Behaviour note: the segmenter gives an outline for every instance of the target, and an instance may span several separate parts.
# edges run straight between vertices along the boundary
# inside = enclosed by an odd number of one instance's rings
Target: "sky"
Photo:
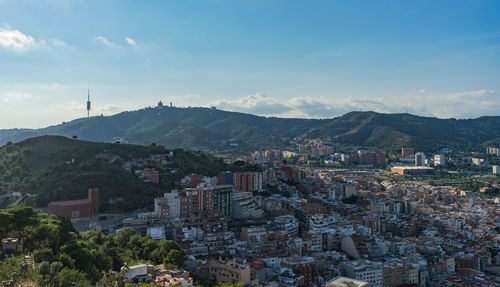
[[[268,116],[315,118],[330,118],[350,111],[369,110],[388,113],[407,113],[444,118],[473,118],[481,116],[500,116],[500,1],[423,0],[415,1],[281,1],[275,0],[207,1],[152,1],[0,0],[0,128],[39,128],[86,116],[86,102],[89,88],[92,105],[91,115],[108,115],[155,105],[159,100],[178,106],[215,106],[222,109]]]

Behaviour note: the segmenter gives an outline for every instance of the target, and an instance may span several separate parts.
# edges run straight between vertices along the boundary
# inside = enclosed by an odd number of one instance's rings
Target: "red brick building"
[[[291,256],[281,263],[281,268],[288,268],[292,270],[294,274],[304,276],[304,282],[302,286],[310,286],[317,285],[318,281],[318,274],[319,276],[318,266],[313,257],[307,257]]]
[[[243,172],[239,173],[234,173],[233,178],[234,178],[233,187],[237,190],[250,192],[257,191],[262,189],[263,179],[263,174],[259,172]]]
[[[382,165],[386,164],[386,159],[384,154],[377,152],[363,151],[361,150],[357,152],[359,153],[351,154],[347,154],[342,156],[342,161],[346,164],[350,165],[350,164],[373,165]]]
[[[414,149],[412,148],[402,148],[402,150],[401,154],[403,157],[407,157],[415,155],[414,154]]]
[[[159,171],[158,171],[154,169],[147,168],[143,170],[142,170],[141,174],[145,179],[145,181],[150,182],[157,184],[159,184],[160,180],[160,178]]]
[[[94,188],[88,190],[88,198],[79,200],[63,201],[51,202],[48,207],[48,215],[54,215],[61,216],[69,218],[81,218],[97,216],[98,209],[99,205],[99,189]]]
[[[396,166],[391,168],[391,172],[396,173],[403,175],[410,174],[428,174],[433,172],[435,168],[420,166]]]

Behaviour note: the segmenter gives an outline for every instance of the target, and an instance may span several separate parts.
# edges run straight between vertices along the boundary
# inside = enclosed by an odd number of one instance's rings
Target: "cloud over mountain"
[[[447,94],[431,93],[424,90],[419,91],[413,95],[397,97],[392,96],[372,98],[366,97],[360,97],[334,98],[330,99],[307,97],[296,97],[285,100],[272,97],[259,93],[234,100],[223,100],[215,101],[209,104],[228,110],[270,116],[296,117],[305,118],[327,118],[341,115],[351,111],[374,111],[388,113],[399,113],[406,112],[414,114],[444,118],[469,118],[487,115],[499,115],[500,107],[500,96],[495,90],[481,90],[451,93]]]

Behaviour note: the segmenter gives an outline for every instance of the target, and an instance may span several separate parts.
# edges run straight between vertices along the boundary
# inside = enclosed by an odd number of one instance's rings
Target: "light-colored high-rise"
[[[426,157],[424,153],[423,152],[419,152],[415,154],[415,166],[425,166],[426,164]]]
[[[438,154],[436,155],[434,155],[434,166],[444,166],[445,164],[445,159],[444,155]]]

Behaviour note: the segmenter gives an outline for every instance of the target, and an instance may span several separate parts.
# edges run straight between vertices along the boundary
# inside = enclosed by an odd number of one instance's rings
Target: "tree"
[[[77,270],[72,269],[64,268],[59,273],[55,279],[54,285],[57,287],[64,287],[75,286],[84,287],[91,286],[89,282],[85,279],[85,274]]]
[[[166,258],[171,250],[175,249],[179,250],[181,249],[180,245],[176,242],[172,240],[161,240],[158,244],[157,248],[152,251],[151,253],[151,257],[152,261],[156,264],[159,264],[164,263],[165,258]]]
[[[74,268],[75,260],[71,258],[68,254],[62,252],[58,254],[58,259],[63,265],[63,267],[68,267],[66,268],[72,269]]]
[[[120,229],[115,235],[114,238],[113,236],[115,242],[119,247],[124,248],[126,247],[132,236],[137,234],[135,230],[131,228],[127,227],[127,228]]]
[[[50,273],[51,277],[55,277],[60,271],[63,267],[63,263],[58,261],[55,261],[50,264]]]
[[[61,251],[69,255],[75,262],[75,267],[80,270],[84,272],[89,273],[94,265],[95,259],[91,251],[75,240],[68,241],[68,243],[61,247]]]
[[[138,241],[139,244],[137,246],[138,248],[137,257],[145,259],[150,259],[151,255],[154,250],[158,248],[158,242],[153,239],[149,236],[145,236],[147,237],[140,237]],[[157,263],[161,263],[161,260],[160,262]]]
[[[57,242],[57,247],[59,247],[65,244],[71,239],[71,235],[70,232],[74,232],[75,230],[70,220],[71,219],[69,219],[65,217],[61,217],[60,219],[59,217],[59,221],[58,228],[59,226]]]
[[[52,250],[49,248],[42,248],[44,249],[39,249],[34,251],[33,254],[33,259],[35,263],[37,263],[48,260],[52,258],[53,254]]]
[[[16,231],[21,232],[25,227],[36,224],[38,220],[37,213],[32,207],[22,206],[18,206],[20,207],[15,207],[7,210],[9,213],[13,215],[13,227]]]
[[[107,254],[111,257],[112,263],[112,269],[115,270],[119,270],[122,265],[123,267],[124,261],[124,260],[122,256],[122,252],[116,247],[110,247],[112,248],[107,248]]]
[[[0,236],[2,236],[3,237],[8,231],[12,229],[11,225],[12,225],[14,218],[14,217],[11,213],[2,211],[1,213],[0,211]]]
[[[102,277],[99,281],[96,286],[99,287],[121,287],[125,286],[125,276],[128,272],[129,268],[126,264],[124,266],[120,268],[120,272],[108,271],[110,272],[103,272],[103,276]]]
[[[39,273],[44,276],[46,276],[50,274],[51,265],[50,264],[48,261],[43,261],[39,266]]]
[[[185,252],[183,250],[173,249],[171,250],[170,250],[164,260],[164,265],[172,264],[178,267],[183,267],[185,262],[186,258]]]
[[[100,248],[92,250],[91,251],[92,255],[97,259],[95,262],[95,266],[96,266],[98,270],[109,270],[113,268],[113,259],[104,248]]]
[[[41,249],[48,248],[53,251],[56,251],[58,246],[57,246],[59,231],[59,227],[57,224],[49,223],[46,223],[35,226],[31,226],[27,228],[26,235],[23,240],[23,249],[32,251],[37,249]]]

